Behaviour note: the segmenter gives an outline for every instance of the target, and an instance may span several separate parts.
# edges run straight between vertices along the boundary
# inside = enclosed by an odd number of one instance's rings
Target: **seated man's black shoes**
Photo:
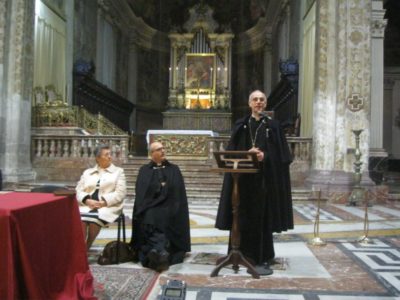
[[[158,251],[155,249],[151,249],[147,255],[148,263],[148,267],[158,272],[161,272],[169,269],[169,256],[168,252],[164,251]]]

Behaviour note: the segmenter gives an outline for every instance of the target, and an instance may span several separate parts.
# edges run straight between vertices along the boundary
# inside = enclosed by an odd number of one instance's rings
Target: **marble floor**
[[[215,266],[215,259],[226,254],[227,249],[228,233],[214,228],[214,224],[217,207],[213,205],[190,205],[192,249],[182,264],[171,266],[169,270],[159,274],[157,281],[147,299],[156,299],[160,297],[161,288],[169,280],[184,280],[187,285],[186,299],[207,300],[278,299],[333,300],[378,299],[400,299],[400,201],[375,204],[367,210],[367,221],[365,208],[334,204],[323,204],[320,209],[319,237],[326,242],[326,246],[313,246],[308,243],[315,235],[315,218],[317,207],[313,202],[299,202],[294,204],[295,220],[295,229],[275,236],[275,250],[279,264],[273,266],[274,274],[254,280],[242,266],[236,274],[230,266],[221,269],[217,277],[209,277]],[[116,239],[117,229],[114,223],[111,227],[102,230],[89,255],[90,264],[96,264],[95,257],[107,242]],[[126,234],[129,238],[131,233],[130,217],[133,208],[126,206],[125,211],[127,218]],[[126,263],[118,265],[122,268],[142,268],[140,264]]]

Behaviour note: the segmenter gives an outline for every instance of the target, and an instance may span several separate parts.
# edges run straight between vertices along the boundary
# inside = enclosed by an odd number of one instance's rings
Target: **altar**
[[[169,85],[168,108],[163,114],[163,129],[209,130],[227,134],[231,131],[231,74],[232,40],[234,36],[230,31],[226,32],[218,32],[218,23],[212,18],[213,12],[208,5],[201,3],[190,9],[190,17],[184,25],[185,33],[175,32],[170,32],[168,36],[171,43],[171,57],[169,69]]]
[[[210,141],[210,137],[218,136],[218,133],[208,130],[147,130],[146,139],[148,146],[148,150],[150,144],[157,141],[162,143],[166,149],[166,154],[168,158],[177,159],[206,159],[209,157]]]

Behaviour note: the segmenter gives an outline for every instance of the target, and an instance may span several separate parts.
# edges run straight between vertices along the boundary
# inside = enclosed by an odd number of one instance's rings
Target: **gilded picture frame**
[[[202,90],[215,90],[215,70],[216,60],[215,54],[207,53],[198,53],[194,54],[186,54],[185,80],[185,89]]]

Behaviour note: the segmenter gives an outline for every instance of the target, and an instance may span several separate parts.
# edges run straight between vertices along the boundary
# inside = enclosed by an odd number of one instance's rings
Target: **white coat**
[[[98,209],[99,218],[109,223],[114,222],[122,211],[123,206],[126,193],[126,183],[124,171],[123,169],[111,164],[108,168],[102,169],[97,165],[84,171],[76,188],[76,197],[79,204],[80,213],[86,213],[90,211],[90,208],[82,202],[85,197],[92,194],[95,191],[98,180],[100,180],[99,194],[99,199],[104,198],[107,203],[107,206]]]

